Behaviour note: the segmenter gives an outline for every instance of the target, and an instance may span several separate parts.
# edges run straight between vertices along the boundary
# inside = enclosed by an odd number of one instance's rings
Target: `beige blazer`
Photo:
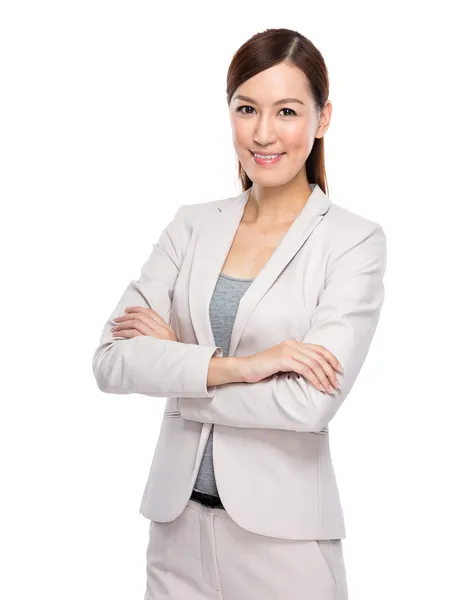
[[[93,358],[93,372],[100,391],[124,395],[134,393],[166,398],[163,420],[139,511],[148,519],[165,522],[175,519],[184,509],[190,496],[211,427],[214,423],[213,453],[216,481],[226,511],[242,527],[258,534],[291,539],[327,539],[347,537],[329,445],[329,424],[348,395],[363,364],[375,332],[384,298],[383,278],[386,264],[386,238],[382,226],[333,203],[317,184],[310,184],[310,198],[254,281],[242,297],[232,332],[229,356],[249,356],[288,339],[323,345],[337,357],[345,373],[338,375],[342,389],[333,395],[320,391],[296,373],[281,372],[254,384],[234,383],[206,388],[207,371],[211,357],[224,355],[222,349],[216,346],[209,318],[209,301],[244,211],[250,190],[230,198],[182,206],[160,236],[143,266],[139,279],[130,282],[106,323]],[[150,306],[166,320],[177,334],[178,343],[141,335],[131,339],[112,336],[113,318],[123,314],[126,306]]]

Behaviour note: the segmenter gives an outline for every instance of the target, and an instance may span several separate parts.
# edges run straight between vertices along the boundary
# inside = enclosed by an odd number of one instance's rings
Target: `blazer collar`
[[[244,213],[245,207],[251,191],[251,188],[232,199],[229,204],[217,208],[206,217],[201,229],[194,252],[189,287],[189,308],[192,323],[199,345],[216,345],[211,325],[209,313],[210,302],[214,289]],[[316,183],[310,184],[311,193],[306,203],[262,269],[241,298],[231,334],[229,356],[234,356],[244,328],[252,312],[262,298],[303,245],[320,222],[331,205],[331,200]]]

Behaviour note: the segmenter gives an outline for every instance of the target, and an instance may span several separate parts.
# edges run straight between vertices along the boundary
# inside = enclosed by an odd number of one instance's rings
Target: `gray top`
[[[211,323],[216,345],[222,347],[224,356],[228,356],[229,350],[231,333],[235,319],[239,301],[254,279],[236,278],[220,273],[210,304],[209,311]],[[213,425],[208,439],[195,483],[193,489],[219,497],[215,481],[212,453],[213,433],[215,425]]]

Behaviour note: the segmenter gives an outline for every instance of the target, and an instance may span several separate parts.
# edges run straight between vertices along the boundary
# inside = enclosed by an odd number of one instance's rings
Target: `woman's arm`
[[[145,306],[153,309],[166,320],[170,314],[173,291],[189,235],[183,210],[190,207],[182,206],[162,233],[159,239],[153,246],[152,252],[144,264],[138,280],[130,282],[106,323],[92,361],[93,372],[99,389],[104,392],[119,394],[137,393],[151,396],[172,397],[211,398],[215,390],[207,380],[207,372],[212,356],[223,357],[222,347],[189,344],[142,335],[127,339],[112,335],[113,318],[123,314],[126,306]]]
[[[342,365],[343,374],[339,375],[341,390],[336,389],[334,396],[318,390],[304,378],[294,373],[281,373],[252,384],[241,382],[218,386],[210,400],[181,398],[180,404],[181,416],[189,420],[240,427],[282,429],[299,431],[318,432],[328,425],[349,393],[365,360],[377,326],[385,294],[383,280],[386,264],[386,239],[382,226],[375,224],[371,229],[362,233],[350,243],[344,242],[330,262],[325,286],[311,320],[311,326],[302,342],[321,345],[332,353]],[[230,369],[241,364],[232,362]]]
[[[244,369],[243,366],[246,359],[245,357],[213,357],[210,362],[208,370],[207,381],[207,386],[216,386],[229,383],[246,382],[245,378],[243,374]]]

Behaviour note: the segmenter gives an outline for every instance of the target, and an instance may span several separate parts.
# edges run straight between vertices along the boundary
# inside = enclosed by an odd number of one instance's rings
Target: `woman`
[[[243,192],[237,197],[182,206],[157,241],[136,282],[132,280],[106,324],[92,362],[99,389],[112,393],[138,393],[167,398],[162,425],[139,512],[150,520],[145,599],[214,600],[284,599],[345,600],[348,596],[342,541],[346,533],[329,447],[328,425],[351,389],[369,350],[383,304],[386,243],[382,226],[332,203],[326,193],[323,142],[331,117],[327,72],[322,56],[309,40],[293,30],[279,29],[256,34],[237,51],[228,70],[227,97]]]

